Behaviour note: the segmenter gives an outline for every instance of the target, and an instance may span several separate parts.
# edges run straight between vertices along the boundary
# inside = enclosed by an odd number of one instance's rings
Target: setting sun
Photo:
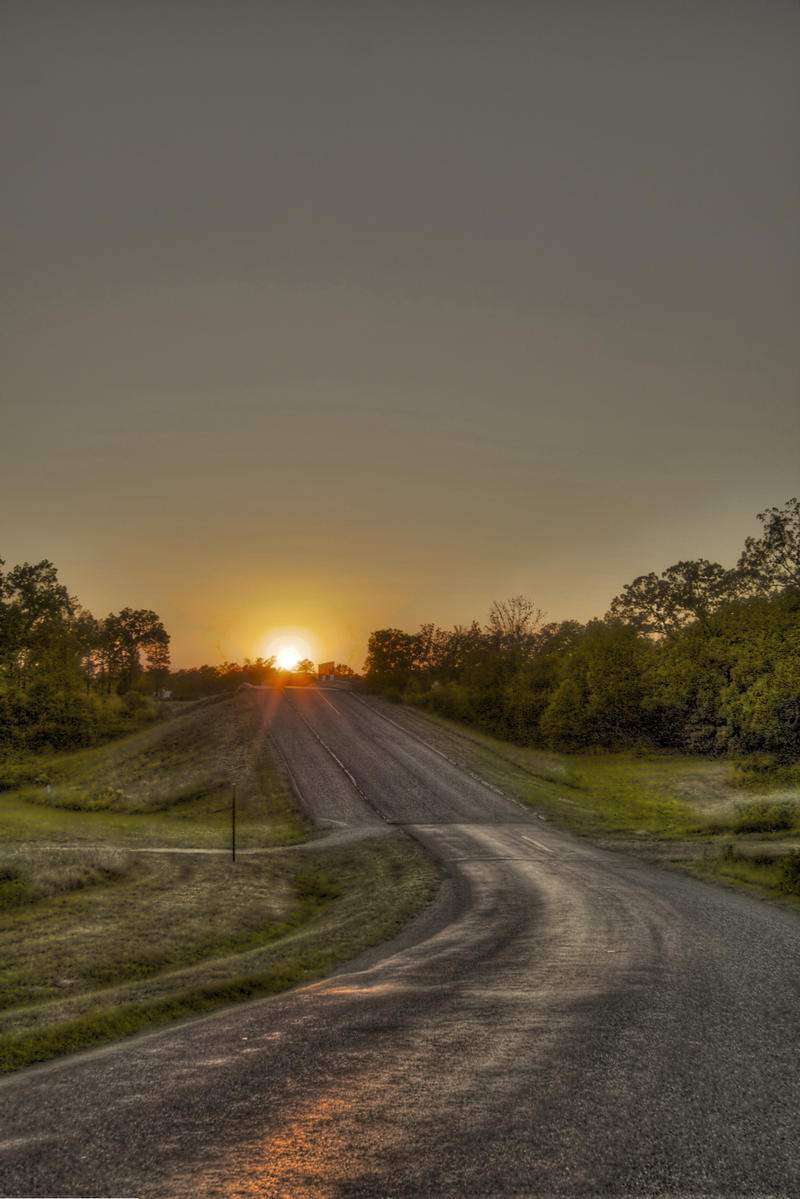
[[[319,658],[318,646],[315,636],[307,629],[299,625],[287,625],[275,626],[260,639],[256,651],[259,656],[273,660],[276,667],[280,670],[290,672],[296,670],[298,663],[307,660],[313,663]]]
[[[297,650],[294,646],[286,646],[278,650],[276,657],[277,665],[282,669],[290,671],[294,670],[299,660],[300,656]]]

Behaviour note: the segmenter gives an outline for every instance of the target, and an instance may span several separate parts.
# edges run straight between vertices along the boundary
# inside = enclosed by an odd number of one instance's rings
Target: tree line
[[[169,636],[155,611],[127,608],[98,620],[60,583],[56,568],[49,560],[15,566],[6,572],[0,558],[0,748],[20,749],[59,748],[86,745],[113,734],[144,704],[143,694],[159,692],[169,676]]]
[[[228,694],[235,691],[241,686],[248,683],[254,686],[272,685],[288,673],[278,668],[274,655],[266,658],[245,659],[244,664],[226,661],[220,665],[205,664],[199,667],[185,668],[172,672],[169,683],[172,699],[193,700],[210,696]],[[310,676],[315,666],[309,659],[303,659],[296,667],[297,673]]]
[[[653,746],[714,755],[768,755],[781,762],[796,758],[800,750],[800,502],[797,498],[759,514],[761,536],[747,538],[735,569],[702,559],[681,562],[633,580],[613,599],[606,615],[583,624],[572,620],[545,624],[542,613],[524,596],[493,604],[487,623],[445,630],[426,623],[414,634],[393,628],[372,632],[364,672],[368,686],[517,742],[560,748]]]
[[[314,672],[314,663],[306,658],[299,661],[291,673],[277,666],[275,656],[245,659],[243,664],[236,662],[226,662],[220,665],[205,664],[199,667],[185,668],[171,672],[169,680],[171,698],[178,700],[193,700],[215,695],[231,693],[245,682],[255,686],[270,686],[281,685],[290,674],[296,681],[298,676],[305,676],[310,680]],[[354,678],[354,672],[348,665],[336,663],[333,671],[337,678]]]

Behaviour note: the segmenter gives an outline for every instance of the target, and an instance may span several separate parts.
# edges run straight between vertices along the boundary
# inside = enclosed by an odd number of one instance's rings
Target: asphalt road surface
[[[4,1196],[552,1196],[800,1196],[800,920],[795,914],[573,839],[484,784],[347,692],[297,689],[263,696],[273,732],[310,810],[321,824],[340,830],[404,829],[447,865],[448,878],[438,903],[397,941],[320,983],[24,1073],[1,1083],[0,1186]]]

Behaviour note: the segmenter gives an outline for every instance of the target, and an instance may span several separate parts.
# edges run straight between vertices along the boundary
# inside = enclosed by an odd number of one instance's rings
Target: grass
[[[41,841],[92,844],[109,842],[116,845],[221,848],[229,844],[232,794],[236,788],[238,840],[243,847],[297,843],[310,835],[310,829],[297,811],[287,781],[278,768],[259,706],[243,697],[188,704],[169,721],[98,748],[59,755],[39,755],[0,765],[0,843]]]
[[[786,853],[800,842],[800,788],[786,789],[787,772],[758,797],[743,794],[739,774],[731,763],[673,754],[640,752],[563,754],[516,746],[434,714],[372,697],[369,701],[390,718],[419,735],[467,769],[533,808],[538,814],[581,836],[642,847],[648,854],[711,878],[795,906],[800,902],[800,851]]]
[[[743,850],[734,843],[726,842],[714,858],[710,856],[692,867],[695,872],[716,882],[742,889],[763,898],[774,899],[779,898],[782,903],[800,910],[800,851],[794,849],[788,853]]]
[[[389,937],[431,897],[440,881],[438,871],[420,850],[399,833],[336,848],[311,839],[269,743],[259,706],[244,695],[209,704],[188,705],[170,722],[93,750],[6,764],[0,776],[8,789],[0,797],[0,961],[0,1070],[6,1071],[244,998],[268,994],[320,976],[359,951]],[[217,851],[230,845],[230,791],[235,784],[239,817],[237,861]]]
[[[257,701],[243,693],[216,701],[182,705],[170,720],[94,749],[68,754],[45,754],[0,763],[0,961],[0,1070],[7,1071],[245,998],[268,994],[327,974],[339,963],[390,936],[433,895],[440,877],[434,864],[397,831],[366,842],[325,848],[297,811]],[[613,754],[560,755],[512,745],[430,714],[386,703],[382,710],[465,767],[550,818],[582,835],[649,842],[702,842],[707,856],[694,867],[708,877],[800,906],[800,857],[772,844],[797,834],[800,791],[745,799],[729,779],[729,764],[671,755]],[[234,864],[223,851],[229,846],[231,792],[236,787],[240,854]]]
[[[370,700],[386,715],[437,746],[459,764],[578,834],[597,836],[672,838],[689,835],[699,822],[703,791],[719,784],[718,764],[678,756],[632,753],[619,754],[603,753],[564,754],[517,746],[432,713],[388,703],[374,697]]]
[[[320,976],[359,951],[392,935],[433,895],[439,875],[424,854],[397,834],[375,842],[322,851],[308,847],[291,857],[287,851],[232,862],[220,858],[133,854],[131,875],[118,884],[63,895],[19,909],[4,924],[0,952],[8,965],[0,992],[0,1069],[8,1070],[244,998],[271,993]]]
[[[57,848],[37,853],[35,847],[18,847],[10,850],[4,846],[0,851],[0,910],[8,912],[14,908],[44,900],[53,896],[123,879],[130,872],[130,856],[121,851],[103,847],[93,852],[76,854],[69,849]]]

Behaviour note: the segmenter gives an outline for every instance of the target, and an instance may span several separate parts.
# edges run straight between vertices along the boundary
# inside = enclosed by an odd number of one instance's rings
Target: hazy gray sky
[[[795,3],[709,2],[440,3],[47,2],[5,0],[0,8],[2,401],[0,554],[8,563],[51,557],[65,582],[97,616],[125,605],[155,607],[171,632],[178,664],[257,654],[276,626],[305,627],[313,654],[360,663],[371,628],[484,619],[492,600],[524,591],[554,619],[596,616],[634,575],[697,555],[733,564],[758,512],[799,492],[800,5]]]

